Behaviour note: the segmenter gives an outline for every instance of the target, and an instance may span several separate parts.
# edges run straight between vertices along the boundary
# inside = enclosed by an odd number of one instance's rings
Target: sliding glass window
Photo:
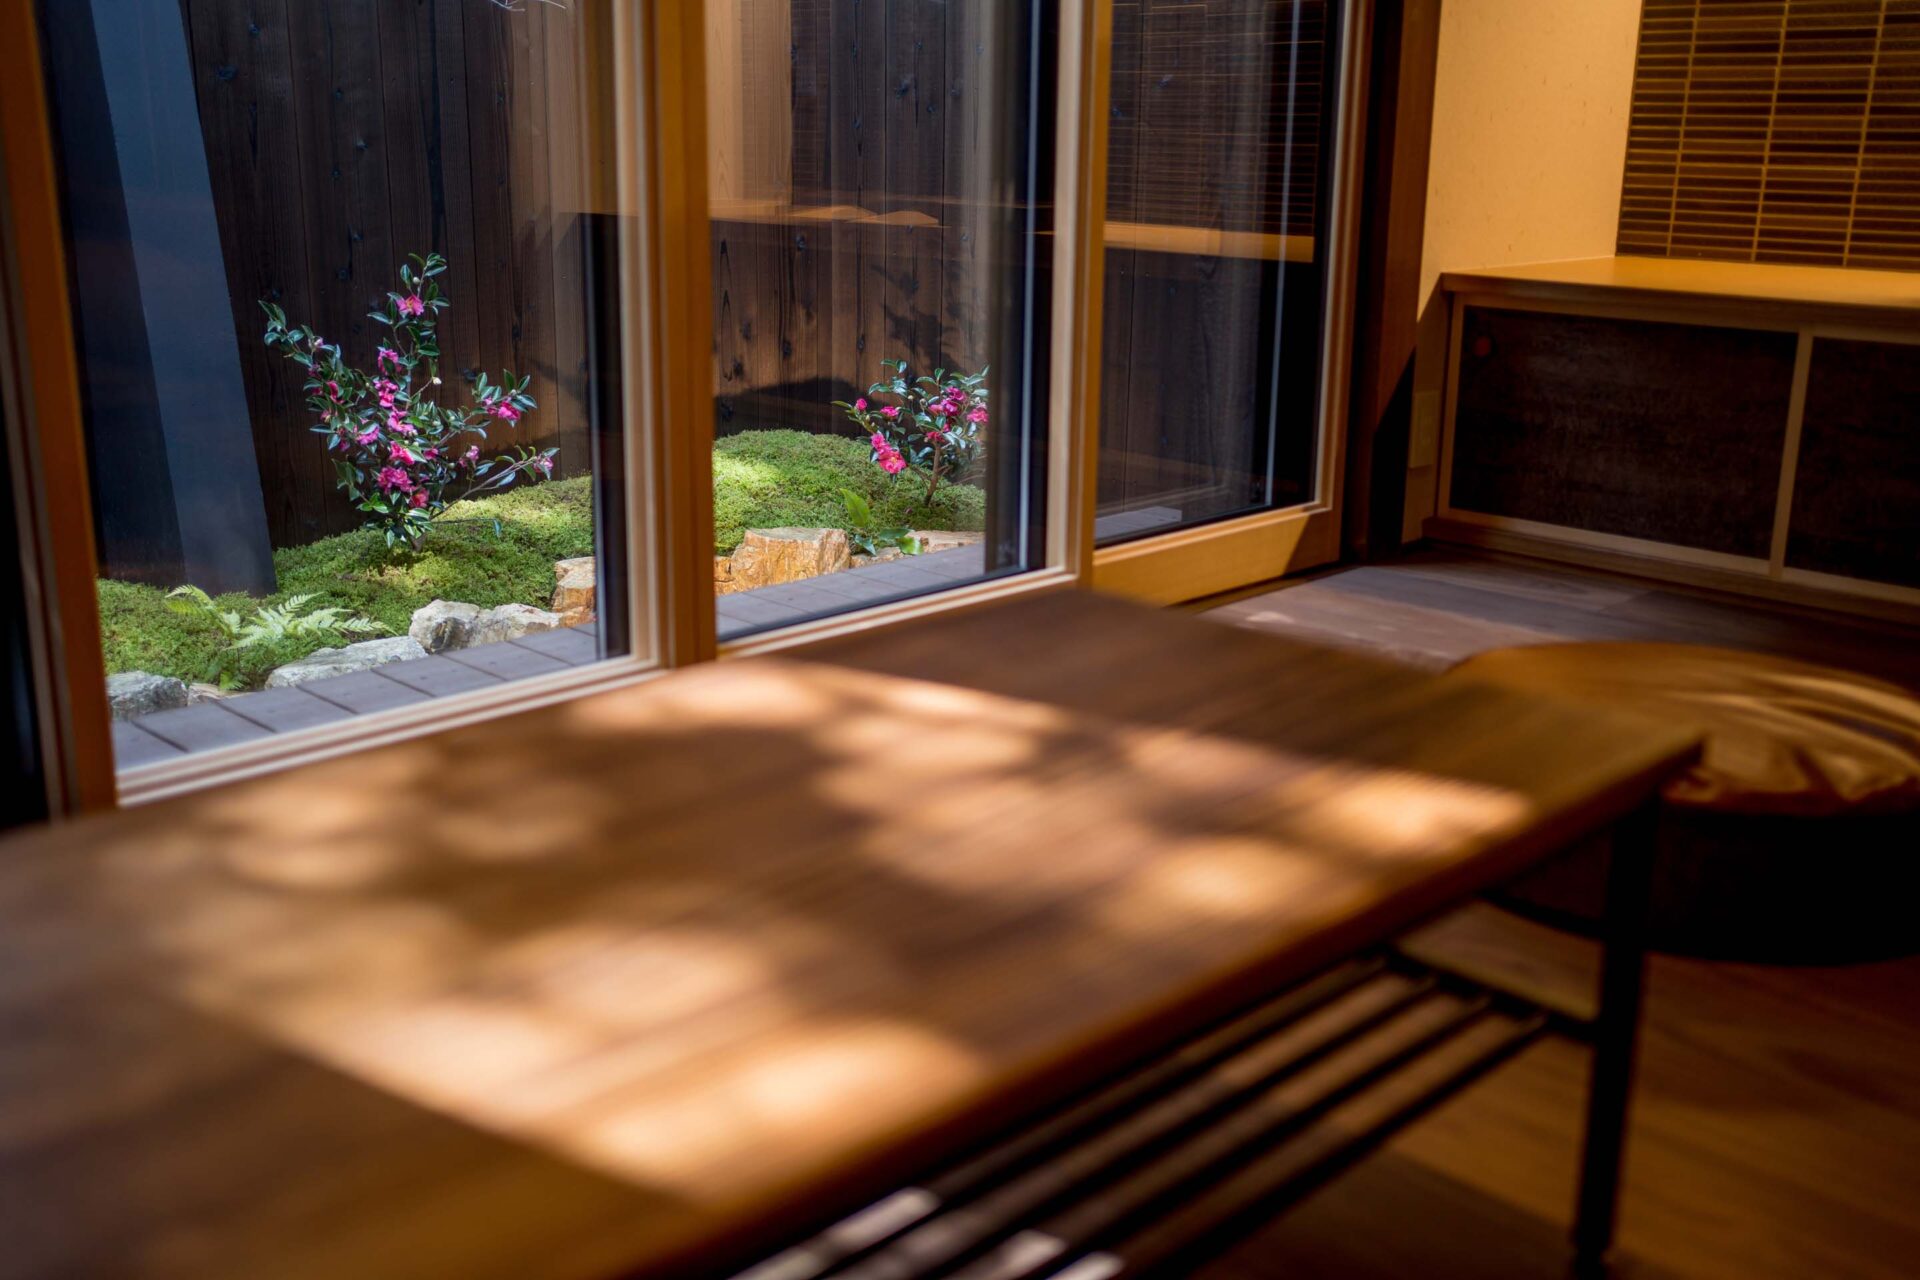
[[[1331,169],[1338,80],[1339,0],[1113,0],[1097,540],[1109,543],[1315,500],[1321,448],[1320,375],[1328,283]]]
[[[1039,566],[1044,553],[1047,332],[1056,69],[1054,0],[705,0],[714,338],[714,539],[717,630],[722,640]]]
[[[44,0],[40,12],[82,382],[104,646],[120,767],[151,765],[406,707],[430,717],[438,700],[561,673],[634,651],[627,587],[617,210],[608,203],[615,136],[606,5],[206,0]]]

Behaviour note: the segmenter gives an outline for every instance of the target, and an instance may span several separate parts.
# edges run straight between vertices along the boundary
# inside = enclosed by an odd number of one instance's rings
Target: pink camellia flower
[[[986,408],[976,408],[967,415],[968,421],[977,424],[985,424],[988,420],[988,414]]]
[[[411,490],[413,486],[410,478],[405,471],[397,467],[389,466],[381,470],[376,477],[376,484],[383,492],[398,491],[405,492]]]
[[[535,465],[545,474],[549,476],[552,474],[553,466],[553,460],[551,455],[539,457]]]
[[[891,447],[883,434],[876,432],[870,437],[870,444],[875,451],[884,453]]]
[[[423,315],[426,309],[423,300],[416,294],[401,299],[398,305],[402,315],[416,317]]]
[[[388,416],[387,425],[388,430],[396,434],[409,437],[417,435],[417,429],[405,419],[404,415],[397,409],[391,409]]]
[[[868,401],[863,397],[856,400],[854,407],[859,411],[866,411],[868,407]]]
[[[401,465],[410,465],[419,460],[406,447],[398,445],[393,445],[390,450],[389,461]]]
[[[463,456],[463,460],[470,465],[477,462],[480,455],[480,451],[477,445],[471,446]]]
[[[887,473],[896,475],[905,469],[907,464],[903,456],[897,451],[882,458],[879,464]]]
[[[381,407],[389,409],[394,407],[398,385],[387,379],[382,378],[375,381],[374,386]]]
[[[377,359],[383,369],[387,364],[392,363],[396,365],[400,364],[400,356],[398,352],[391,348],[384,346],[380,346],[377,351]]]
[[[338,400],[340,395],[340,388],[337,381],[329,380],[326,385],[330,399]]]
[[[440,456],[440,450],[436,448],[429,448],[424,451],[424,457],[430,460],[437,460]]]
[[[522,415],[519,410],[507,402],[503,401],[493,407],[492,412],[495,417],[507,422],[517,422]]]
[[[897,418],[900,413],[899,407],[890,405],[882,408],[881,413],[888,418]]]
[[[356,437],[356,443],[364,447],[376,444],[379,438],[377,429],[370,427]]]
[[[418,489],[413,492],[411,499],[411,506],[417,509],[426,506],[429,500],[427,492],[423,489]]]

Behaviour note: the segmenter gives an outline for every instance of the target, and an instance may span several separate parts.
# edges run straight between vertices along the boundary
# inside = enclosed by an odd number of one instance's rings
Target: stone
[[[730,556],[715,556],[714,561],[714,580],[716,595],[730,594],[737,589],[734,585],[732,570],[732,561]]]
[[[180,679],[141,671],[131,671],[109,676],[106,681],[111,718],[115,720],[125,720],[159,711],[188,706],[188,688]]]
[[[874,555],[854,553],[851,559],[851,567],[856,569],[875,564],[892,562],[906,558],[906,553],[897,546],[881,547]]]
[[[594,620],[597,609],[597,580],[596,561],[592,555],[556,561],[555,566],[556,587],[551,606],[552,611],[560,615],[565,626],[575,626]]]
[[[739,591],[808,579],[845,570],[851,566],[850,545],[844,530],[833,528],[784,528],[748,529],[731,557],[732,590]]]
[[[303,658],[275,669],[265,682],[269,688],[286,688],[313,681],[357,672],[392,663],[426,658],[428,654],[421,644],[409,636],[374,639],[336,648],[321,649]]]
[[[187,705],[194,706],[225,699],[235,695],[235,691],[230,691],[211,683],[195,683],[188,686]]]
[[[534,633],[556,630],[565,625],[560,615],[527,605],[514,603],[495,607],[480,612],[475,622],[470,644],[474,646],[509,641]]]
[[[985,535],[983,531],[963,531],[929,530],[925,531],[915,531],[914,535],[920,542],[921,554],[930,554],[979,545],[984,541]]]
[[[482,611],[479,606],[469,603],[436,599],[412,613],[408,634],[427,654],[436,654],[468,647],[473,642],[473,634]]]

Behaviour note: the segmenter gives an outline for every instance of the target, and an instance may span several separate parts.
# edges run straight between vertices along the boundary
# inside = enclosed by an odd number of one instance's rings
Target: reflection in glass
[[[717,625],[721,639],[1036,566],[1041,554],[1046,281],[1042,256],[1051,208],[1051,0],[706,0],[715,345],[715,540]]]
[[[45,0],[40,9],[70,255],[116,747],[123,769],[583,665],[628,650],[619,503],[596,498],[595,478],[619,473],[618,318],[612,208],[594,192],[614,111],[586,89],[612,80],[591,62],[609,48],[604,5],[503,6],[459,0],[380,5],[327,0],[261,6],[211,0],[129,6],[98,0]]]
[[[1318,384],[1327,265],[1327,172],[1331,154],[1337,6],[1325,0],[1115,0],[1109,135],[1109,176],[1097,537],[1108,542],[1313,499],[1318,445]]]

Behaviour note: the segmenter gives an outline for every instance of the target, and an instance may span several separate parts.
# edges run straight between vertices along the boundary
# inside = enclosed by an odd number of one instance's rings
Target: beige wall
[[[1416,360],[1405,534],[1412,539],[1435,506],[1439,420],[1444,380],[1445,317],[1433,301],[1434,286],[1444,271],[1612,255],[1616,233],[1641,0],[1444,0],[1441,11],[1420,294],[1423,317]]]
[[[1442,5],[1423,262],[1423,301],[1441,271],[1612,254],[1614,246],[1641,0],[1448,0]]]

